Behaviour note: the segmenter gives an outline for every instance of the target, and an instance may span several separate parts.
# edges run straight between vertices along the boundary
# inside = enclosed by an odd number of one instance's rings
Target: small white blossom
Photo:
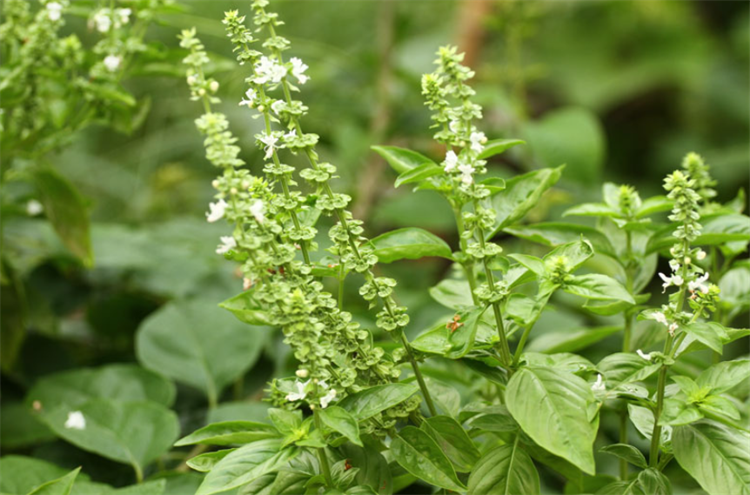
[[[594,392],[602,392],[606,391],[606,386],[602,378],[602,374],[598,374],[597,379],[595,383],[591,385],[591,390]]]
[[[229,205],[222,199],[221,199],[215,203],[209,203],[210,212],[206,213],[207,220],[210,224],[217,221],[224,217],[226,208]]]
[[[650,361],[652,358],[651,353],[643,353],[641,349],[638,349],[636,352],[641,358],[647,361]]]
[[[253,284],[253,281],[250,279],[246,277],[244,277],[243,280],[243,290],[245,290],[245,291],[251,288]]]
[[[703,274],[703,275],[688,283],[688,289],[692,292],[699,290],[704,294],[708,294],[709,290],[709,286],[705,283],[709,277],[709,273],[707,272]]]
[[[459,133],[461,129],[461,121],[459,120],[452,120],[449,124],[449,128],[452,132],[457,133]]]
[[[657,311],[653,313],[654,320],[658,322],[665,325],[668,325],[668,321],[665,316],[663,312]]]
[[[670,269],[671,267],[672,272],[676,272],[675,273],[679,271],[681,267],[680,263],[677,260],[673,259],[669,261]]]
[[[276,144],[278,141],[278,137],[271,133],[271,134],[264,133],[258,138],[265,146],[265,159],[268,159],[272,157],[274,152],[276,148]]]
[[[307,378],[309,375],[309,371],[305,369],[298,369],[295,373],[297,377],[302,378]]]
[[[458,157],[454,151],[451,150],[446,153],[446,157],[444,161],[444,169],[446,173],[449,173],[456,169],[458,165]]]
[[[276,115],[280,115],[281,110],[284,105],[284,101],[280,100],[275,100],[271,105],[271,109]]]
[[[296,138],[296,129],[292,129],[291,131],[283,135],[283,138],[287,141]]]
[[[236,240],[231,236],[221,236],[220,239],[222,244],[218,245],[216,251],[217,254],[223,254],[228,252],[237,246]]]
[[[674,336],[675,331],[679,328],[677,324],[677,323],[674,323],[674,322],[669,325],[668,330],[670,334],[670,335]]]
[[[329,386],[328,385],[325,381],[326,380],[319,380],[321,381],[316,381],[317,385],[322,388],[324,389],[328,389]]]
[[[325,396],[320,399],[320,401],[321,407],[325,409],[335,398],[337,394],[336,390],[332,388]]]
[[[265,206],[261,200],[257,200],[250,206],[249,211],[254,217],[258,223],[263,223],[265,220],[264,212],[265,214]]]
[[[53,21],[57,21],[61,18],[63,6],[57,2],[49,2],[46,6],[48,18]]]
[[[301,59],[295,57],[290,60],[292,64],[292,75],[298,80],[299,84],[305,84],[309,80],[309,76],[305,75],[304,72],[308,69],[307,65],[303,63]]]
[[[67,419],[64,425],[67,429],[85,430],[86,426],[86,419],[81,411],[73,411],[68,413]]]
[[[129,22],[129,18],[132,12],[133,11],[129,8],[122,8],[116,10],[117,15],[119,18],[119,22],[122,24],[126,24]]]
[[[112,24],[112,20],[109,14],[109,9],[102,9],[94,15],[93,19],[96,26],[97,31],[101,33],[107,33],[110,29]]]
[[[461,179],[464,184],[468,185],[472,183],[473,179],[472,175],[476,170],[469,164],[460,164],[457,169],[462,173]]]
[[[685,282],[682,277],[678,275],[674,275],[670,277],[663,274],[664,273],[659,273],[659,277],[664,281],[663,288],[664,293],[668,287],[672,285],[679,287]]]
[[[256,67],[257,76],[252,80],[257,84],[267,84],[269,81],[276,84],[280,82],[286,74],[287,72],[285,67],[273,60],[263,55],[259,61]]]
[[[296,401],[305,399],[307,395],[306,388],[310,381],[310,380],[303,383],[298,380],[294,382],[297,389],[297,392],[290,393],[286,396],[286,400],[291,401]]]
[[[704,260],[706,258],[707,254],[705,251],[701,250],[699,250],[696,256],[696,258],[700,261]]]
[[[218,90],[220,86],[220,84],[216,81],[211,81],[209,88],[213,93],[216,93]]]
[[[44,210],[43,206],[38,200],[32,199],[27,202],[26,207],[26,211],[29,216],[35,216],[39,214]]]
[[[247,90],[245,94],[246,98],[247,99],[243,98],[240,102],[239,105],[241,106],[245,105],[251,108],[254,104],[257,96],[256,91],[251,88]]]
[[[103,62],[107,69],[111,72],[115,72],[119,68],[121,61],[121,56],[111,55],[111,54],[104,58]]]
[[[483,132],[474,132],[470,135],[471,147],[472,150],[477,153],[481,153],[484,148],[483,144],[488,140]]]

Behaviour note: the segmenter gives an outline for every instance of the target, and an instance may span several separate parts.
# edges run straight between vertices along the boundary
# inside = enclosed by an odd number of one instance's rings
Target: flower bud
[[[705,259],[707,255],[705,251],[701,250],[699,250],[696,256],[696,258],[700,261],[704,260]]]
[[[303,379],[308,377],[309,375],[309,371],[305,369],[300,369],[295,372],[296,376]]]
[[[191,75],[187,77],[187,83],[192,86],[193,85],[195,84],[197,80],[195,76],[193,75]]]
[[[204,88],[200,88],[198,92],[199,95],[201,96],[205,96],[206,92]]]
[[[216,81],[212,81],[209,86],[211,91],[214,93],[218,91],[219,87],[219,83]]]
[[[213,180],[212,183],[211,182],[213,188],[218,189],[219,187],[219,181],[217,180]]]

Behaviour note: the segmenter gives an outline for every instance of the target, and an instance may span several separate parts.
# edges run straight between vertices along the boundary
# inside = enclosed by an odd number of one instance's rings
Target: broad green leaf
[[[603,487],[595,493],[597,495],[645,495],[641,488],[637,478],[627,481],[615,481]]]
[[[638,474],[638,482],[646,495],[672,495],[672,491],[671,484],[668,478],[658,470],[654,468],[648,468]]]
[[[661,365],[657,363],[653,363],[644,359],[633,353],[614,353],[601,360],[597,365],[598,370],[602,373],[606,380],[607,386],[614,387],[625,384],[644,380],[660,369]]]
[[[635,301],[630,293],[618,282],[612,278],[601,274],[584,274],[586,275],[572,276],[566,280],[562,288],[566,292],[584,297],[588,299],[599,300],[618,300],[627,302],[635,305]]]
[[[485,160],[491,157],[502,153],[508,149],[518,145],[526,144],[525,141],[514,139],[497,139],[489,141],[485,144],[482,152],[478,155],[478,159]]]
[[[522,361],[533,367],[539,367],[560,370],[564,372],[576,374],[587,371],[591,371],[595,369],[593,364],[585,358],[579,355],[565,352],[552,354],[546,354],[535,352],[525,352],[522,356]]]
[[[519,447],[519,442],[517,441],[512,444],[506,444],[495,448],[484,454],[472,471],[469,477],[467,492],[473,495],[538,495],[540,491],[540,485],[538,473],[529,455]]]
[[[682,327],[682,330],[721,355],[723,351],[722,337],[717,324],[714,324],[710,322],[695,322]]]
[[[254,299],[254,290],[250,289],[228,299],[219,304],[220,307],[229,311],[240,321],[252,325],[261,326],[270,325],[271,321],[269,316],[266,311],[261,308],[259,303]],[[339,273],[336,270],[336,275]]]
[[[210,424],[177,441],[174,446],[180,446],[200,444],[222,446],[244,444],[264,439],[278,437],[279,434],[275,427],[265,423],[261,423],[250,421],[228,421]]]
[[[498,193],[502,191],[506,188],[505,180],[501,178],[497,177],[489,177],[489,178],[479,181],[479,183],[487,188],[490,192],[490,196],[493,196]]]
[[[591,242],[595,252],[612,257],[616,256],[615,250],[606,236],[596,229],[584,225],[555,222],[549,222],[530,225],[515,225],[503,228],[504,231],[519,238],[551,247],[556,247],[568,243],[580,240],[581,235]]]
[[[453,464],[457,472],[469,472],[480,457],[480,453],[461,425],[454,419],[448,416],[444,416],[440,415],[429,418],[422,422],[420,428],[432,437]]]
[[[682,468],[686,471],[711,495],[750,495],[750,438],[750,434],[744,431],[730,428],[714,421],[705,420],[695,424],[675,428],[672,437],[675,457]]]
[[[632,404],[628,404],[628,415],[630,420],[636,428],[647,440],[651,440],[654,424],[654,414],[650,409]],[[672,428],[671,426],[665,426],[662,430],[662,443],[671,436]]]
[[[441,323],[434,328],[424,332],[410,343],[413,348],[425,353],[443,355],[451,349],[452,345],[449,340],[450,331],[445,324]]]
[[[267,329],[249,328],[223,311],[210,301],[193,300],[173,302],[168,304],[150,316],[141,324],[136,337],[136,351],[139,361],[146,367],[204,391],[212,404],[216,403],[223,388],[252,367],[259,356],[268,335]]]
[[[730,319],[739,314],[750,309],[750,269],[746,266],[736,266],[725,273],[720,280],[718,284],[721,291],[721,298],[719,303],[728,315]]]
[[[429,256],[442,257],[452,259],[450,246],[444,241],[428,231],[417,228],[403,228],[383,234],[371,240],[375,248],[374,253],[382,264],[404,259],[418,259]]]
[[[445,279],[433,287],[428,290],[433,299],[445,307],[456,310],[465,309],[474,305],[471,295],[471,290],[468,282],[463,280]]]
[[[341,452],[349,461],[351,466],[359,469],[356,475],[356,480],[358,485],[367,486],[371,488],[379,495],[391,495],[393,492],[393,483],[391,471],[386,460],[381,453],[375,449],[358,447],[352,444],[345,444],[340,447]]]
[[[455,418],[459,413],[461,398],[459,393],[456,388],[433,378],[425,378],[427,388],[431,395],[433,401],[441,413]]]
[[[493,196],[490,202],[497,215],[496,225],[486,237],[490,238],[506,227],[514,224],[523,217],[532,208],[537,204],[542,194],[559,180],[563,167],[553,168],[547,168],[534,171],[506,180],[506,189]]]
[[[546,269],[544,263],[541,259],[534,256],[519,254],[509,254],[509,257],[515,260],[530,271],[539,277],[543,277],[546,273]]]
[[[481,324],[481,319],[487,308],[474,310],[467,314],[463,314],[459,322],[464,324],[449,335],[449,340],[452,346],[450,350],[445,356],[451,359],[459,359],[467,354],[474,346],[478,329]]]
[[[587,415],[587,406],[595,401],[588,383],[578,376],[555,369],[539,367],[527,367],[519,370],[511,377],[506,390],[506,398],[508,410],[521,427],[535,442],[548,451],[569,461],[587,473],[595,474],[593,446],[597,431],[596,425],[589,421]]]
[[[302,414],[301,410],[293,410],[293,411],[277,408],[272,408],[268,410],[268,415],[275,428],[283,434],[288,435],[292,434],[301,427],[303,423]]]
[[[379,413],[404,401],[416,393],[419,389],[418,385],[407,383],[393,383],[391,384],[377,385],[348,396],[339,402],[338,406],[350,412],[358,421],[362,421],[371,417]]]
[[[498,405],[486,408],[487,412],[478,415],[471,419],[469,426],[481,430],[506,433],[518,431],[518,425],[505,406]]]
[[[92,266],[94,261],[91,243],[88,213],[83,198],[71,183],[59,173],[52,168],[44,167],[42,168],[34,168],[31,172],[31,178],[39,193],[41,202],[44,207],[45,214],[65,245],[75,255],[88,267]]]
[[[53,409],[63,404],[71,408],[95,398],[112,399],[120,401],[152,401],[167,407],[171,406],[175,397],[175,388],[172,382],[166,379],[161,375],[136,365],[122,364],[115,364],[96,368],[81,368],[42,377],[27,394],[26,402],[29,408],[34,401],[39,401],[44,409]]]
[[[436,165],[432,160],[421,154],[410,150],[393,146],[371,146],[371,149],[375,151],[383,157],[390,165],[394,170],[400,174],[424,164],[429,163]]]
[[[563,216],[579,216],[602,217],[616,217],[618,218],[622,217],[621,213],[617,210],[604,203],[583,203],[570,208],[563,213]]]
[[[591,299],[585,303],[583,307],[594,314],[605,316],[610,316],[621,313],[634,306],[626,301],[599,301]],[[650,298],[650,294],[638,294],[634,296],[636,304],[645,304]]]
[[[428,483],[449,490],[462,492],[466,489],[459,480],[451,463],[435,441],[425,432],[412,426],[405,426],[392,441],[390,451],[396,461],[411,474]]]
[[[62,477],[45,483],[31,491],[28,495],[70,495],[74,483],[81,469],[80,467],[79,467]]]
[[[0,447],[10,451],[45,443],[54,440],[55,436],[44,424],[37,420],[36,415],[32,408],[21,402],[8,401],[3,402],[0,408]]]
[[[200,472],[208,472],[221,460],[233,451],[238,450],[235,448],[230,449],[225,449],[217,451],[200,454],[191,458],[186,461],[186,464],[193,469]]]
[[[574,352],[587,347],[623,330],[621,326],[604,326],[602,327],[596,327],[576,329],[568,329],[546,333],[534,339],[529,345],[528,350],[553,354],[555,353]]]
[[[583,107],[565,107],[547,113],[540,119],[528,122],[525,129],[532,152],[542,165],[547,166],[566,162],[570,166],[566,171],[566,178],[587,185],[596,184],[599,179],[605,155],[606,142],[603,128],[595,114]]]
[[[154,402],[123,402],[106,399],[92,399],[84,403],[76,405],[75,409],[62,405],[50,410],[44,409],[40,417],[59,437],[83,449],[115,461],[131,465],[138,472],[171,448],[179,433],[179,423],[177,417],[173,412]],[[85,420],[85,427],[81,429],[66,426],[70,413],[80,412]]]
[[[359,435],[359,428],[357,420],[343,408],[336,406],[331,406],[317,411],[322,422],[331,429],[339,433],[356,445],[362,446],[362,442]]]
[[[695,246],[718,245],[729,242],[750,240],[750,217],[743,215],[737,214],[735,215],[721,215],[705,221],[701,234],[692,244]],[[679,241],[672,235],[674,231],[674,226],[668,226],[655,233],[649,240],[646,250],[646,254],[667,249]]]
[[[750,360],[746,359],[721,362],[713,365],[701,373],[696,380],[697,384],[702,387],[705,386],[710,387],[714,394],[721,393],[729,390],[741,383],[747,381],[750,377]]]
[[[270,423],[267,416],[270,404],[266,402],[256,401],[230,401],[219,404],[215,409],[208,411],[207,420],[207,424],[229,421],[252,421]]]
[[[636,218],[639,219],[657,213],[672,210],[674,202],[665,196],[654,196],[643,201],[643,202],[640,208],[636,213]]]
[[[66,475],[68,471],[49,462],[35,458],[10,454],[5,454],[0,460],[0,493],[12,495],[24,495],[50,480],[58,479]],[[87,476],[82,473],[79,479],[89,480]]]
[[[213,466],[198,489],[195,495],[210,495],[227,491],[250,483],[261,476],[274,472],[296,455],[297,451],[293,449],[287,449],[279,450],[281,444],[279,440],[268,439],[252,443],[239,448],[231,452]]]
[[[717,395],[710,395],[698,403],[698,409],[706,416],[734,427],[739,422],[741,417],[739,411],[732,401],[724,397]]]
[[[618,443],[606,446],[600,449],[601,452],[604,452],[625,460],[637,467],[645,469],[649,466],[642,452],[635,447],[631,445]]]
[[[395,182],[395,186],[397,189],[400,185],[417,182],[433,176],[438,175],[443,173],[443,168],[431,162],[428,162],[411,169],[405,171],[398,176]]]

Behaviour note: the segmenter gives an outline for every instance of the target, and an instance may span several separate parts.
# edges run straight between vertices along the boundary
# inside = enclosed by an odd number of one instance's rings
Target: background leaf
[[[426,230],[418,228],[403,228],[383,234],[369,241],[376,247],[374,253],[381,263],[389,263],[402,259],[417,259],[429,256],[434,256],[452,259],[452,252],[450,246],[443,240]]]

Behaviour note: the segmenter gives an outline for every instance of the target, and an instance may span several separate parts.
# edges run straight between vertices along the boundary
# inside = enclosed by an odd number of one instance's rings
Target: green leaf
[[[600,274],[586,274],[579,276],[572,276],[566,280],[562,288],[566,292],[595,300],[617,300],[635,304],[635,301],[630,293],[619,282],[608,276]]]
[[[550,222],[530,225],[515,225],[502,229],[506,232],[522,239],[548,246],[553,247],[579,240],[582,236],[591,242],[595,252],[612,257],[616,257],[615,251],[608,238],[597,229],[583,225],[558,222]]]
[[[672,495],[672,490],[670,482],[668,478],[658,470],[654,468],[647,468],[639,474],[637,480],[646,495]]]
[[[379,413],[404,401],[416,393],[419,389],[418,385],[407,383],[393,383],[391,384],[377,385],[348,396],[338,403],[340,407],[350,412],[358,421],[362,421],[371,417]]]
[[[599,217],[610,217],[621,218],[623,214],[604,203],[583,203],[570,208],[563,213],[563,216],[576,216]]]
[[[717,329],[717,325],[710,322],[695,322],[688,325],[681,327],[681,329],[716,352],[722,354],[723,350],[723,346],[720,332]]]
[[[518,371],[511,377],[506,390],[506,398],[508,410],[521,427],[535,442],[548,451],[564,458],[591,475],[595,474],[593,446],[597,431],[596,425],[589,421],[587,414],[588,405],[595,401],[588,383],[580,377],[557,369],[538,367],[526,367]]]
[[[739,411],[732,401],[724,397],[717,395],[710,395],[698,403],[699,410],[706,416],[734,427],[741,418]]]
[[[641,207],[637,212],[635,217],[639,219],[657,213],[672,210],[674,202],[665,196],[654,196],[643,201]]]
[[[46,216],[65,245],[73,254],[82,260],[85,266],[92,267],[94,262],[90,236],[90,225],[85,202],[73,185],[63,176],[51,168],[45,167],[32,169],[31,177],[40,195]]]
[[[452,345],[449,340],[450,331],[445,324],[441,323],[434,328],[424,332],[410,343],[413,348],[425,353],[443,355],[451,349]]]
[[[586,371],[592,371],[595,369],[593,364],[585,358],[576,354],[568,353],[544,354],[536,352],[525,352],[522,356],[522,360],[532,367],[540,367],[560,370],[564,372],[577,374]]]
[[[235,448],[230,449],[225,449],[217,451],[200,454],[187,460],[186,464],[193,469],[200,472],[208,472],[221,460],[233,451],[238,450]]]
[[[328,427],[344,436],[356,445],[363,446],[362,442],[359,435],[359,428],[357,420],[343,408],[336,406],[330,406],[326,408],[318,410],[318,414],[322,422]]]
[[[79,467],[62,477],[45,483],[31,491],[28,495],[69,495],[73,487],[76,478],[82,468]]]
[[[272,408],[268,410],[268,416],[278,431],[285,435],[289,435],[294,434],[296,430],[300,429],[303,423],[302,414],[301,410],[293,410],[293,411],[277,408]]]
[[[710,387],[713,394],[715,394],[727,391],[739,384],[747,381],[750,377],[750,360],[745,359],[721,362],[713,365],[701,373],[696,380],[699,387]]]
[[[177,441],[174,446],[180,446],[200,444],[224,446],[251,443],[259,440],[277,437],[280,435],[275,427],[265,423],[261,423],[250,421],[228,421],[210,424]]]
[[[477,332],[481,323],[481,319],[487,307],[475,310],[467,314],[463,314],[459,322],[464,324],[449,335],[449,340],[452,346],[450,350],[446,355],[449,359],[459,359],[467,354],[474,346]]]
[[[241,322],[257,326],[265,326],[271,324],[271,320],[266,311],[261,308],[260,303],[255,300],[254,295],[254,290],[250,289],[228,299],[219,304],[220,307],[229,311]],[[338,270],[335,270],[333,274],[338,276]],[[320,270],[317,270],[320,276]]]
[[[198,489],[195,495],[211,495],[237,488],[252,482],[261,476],[274,472],[296,455],[297,451],[293,449],[287,449],[279,450],[281,444],[279,440],[268,439],[252,443],[239,448],[231,452],[213,466]]]
[[[453,464],[456,470],[460,472],[469,472],[480,457],[480,453],[461,425],[454,419],[448,416],[444,416],[440,415],[429,418],[422,422],[420,428],[433,438],[440,448],[446,455]]]
[[[383,157],[390,165],[394,170],[400,174],[424,164],[429,163],[437,166],[432,160],[421,154],[410,150],[393,146],[371,146],[371,149],[375,151]]]
[[[68,470],[59,467],[49,462],[40,459],[6,453],[0,460],[0,493],[11,495],[24,495],[50,480],[58,479],[68,474]],[[81,474],[79,479],[89,480],[87,476]]]
[[[543,277],[546,273],[546,269],[544,263],[541,259],[534,256],[514,253],[509,255],[509,257],[517,261],[524,267],[539,277]]]
[[[96,368],[84,368],[58,373],[41,378],[27,394],[26,402],[29,409],[34,401],[39,401],[43,409],[54,409],[63,405],[69,408],[73,408],[94,398],[111,399],[122,401],[152,401],[169,408],[173,404],[176,392],[173,383],[160,375],[136,365],[122,364],[114,364]]]
[[[587,185],[596,184],[599,180],[605,156],[606,141],[603,128],[595,114],[583,107],[566,107],[546,113],[542,118],[527,123],[525,130],[534,155],[542,165],[547,166],[560,163],[568,163],[570,168],[566,172],[566,178]]]
[[[483,455],[469,476],[467,492],[473,495],[538,495],[540,491],[540,485],[538,473],[529,455],[520,448],[516,440],[513,444],[502,445],[491,450]]]
[[[603,326],[601,327],[596,327],[576,329],[568,329],[546,333],[534,339],[529,345],[528,350],[532,351],[548,353],[574,352],[587,347],[608,337],[622,331],[622,326]]]
[[[487,237],[491,238],[499,231],[523,218],[526,213],[537,204],[542,194],[559,180],[563,167],[549,168],[534,171],[506,180],[506,189],[491,198],[491,206],[497,214],[496,226],[491,231]]]
[[[139,361],[145,366],[181,382],[204,391],[213,405],[217,402],[222,389],[248,370],[257,360],[269,334],[266,330],[249,328],[218,308],[210,301],[193,300],[173,302],[166,305],[146,319],[139,328],[136,337],[136,351]]]
[[[467,281],[463,280],[445,279],[433,287],[428,290],[433,299],[445,307],[455,310],[465,309],[473,306],[473,300],[471,296],[471,290]]]
[[[746,241],[750,240],[750,217],[738,214],[732,214],[730,215],[721,215],[710,219],[705,222],[701,231],[701,235],[692,243],[695,246],[720,245],[729,242],[742,241]],[[646,249],[646,254],[667,249],[679,241],[672,235],[674,231],[674,226],[670,225],[655,233],[649,240]]]
[[[606,380],[607,385],[612,388],[625,384],[644,380],[660,369],[661,365],[657,363],[652,363],[632,353],[614,353],[601,360],[597,365],[598,370],[600,371]]]
[[[425,432],[412,426],[406,426],[399,433],[397,437],[392,440],[390,451],[396,461],[400,465],[410,473],[418,478],[431,484],[445,489],[460,492],[466,489],[459,480],[451,463],[435,441]]]
[[[525,141],[514,139],[497,139],[489,141],[485,144],[482,152],[478,155],[478,159],[485,160],[493,156],[500,154],[509,149],[518,145],[525,144]]]
[[[747,432],[730,428],[714,421],[705,420],[695,424],[675,428],[672,437],[674,454],[681,467],[686,471],[711,495],[750,495],[750,438]]]
[[[606,446],[600,449],[601,452],[604,452],[625,460],[637,467],[645,469],[649,466],[642,452],[635,447],[631,445],[618,443]]]
[[[371,487],[378,495],[391,495],[393,492],[393,484],[392,475],[387,462],[383,455],[375,449],[358,447],[352,444],[345,444],[340,447],[342,454],[349,460],[351,467],[359,469],[355,478],[358,485]]]
[[[429,256],[441,257],[451,259],[452,252],[450,246],[444,241],[428,231],[418,228],[403,228],[383,234],[371,240],[375,248],[374,254],[378,257],[380,263],[389,263],[403,259],[418,259]]]
[[[177,417],[173,412],[154,402],[121,402],[108,399],[92,399],[84,403],[76,405],[75,409],[62,405],[51,410],[43,409],[39,417],[61,438],[83,449],[115,461],[131,465],[137,471],[141,471],[146,466],[171,448],[179,433],[179,423]],[[76,411],[81,413],[86,421],[83,429],[65,427],[69,414]]]
[[[398,176],[395,182],[395,186],[397,189],[400,185],[417,182],[433,176],[438,175],[443,173],[443,169],[439,166],[431,162],[427,163],[424,163],[414,168],[405,171]]]

